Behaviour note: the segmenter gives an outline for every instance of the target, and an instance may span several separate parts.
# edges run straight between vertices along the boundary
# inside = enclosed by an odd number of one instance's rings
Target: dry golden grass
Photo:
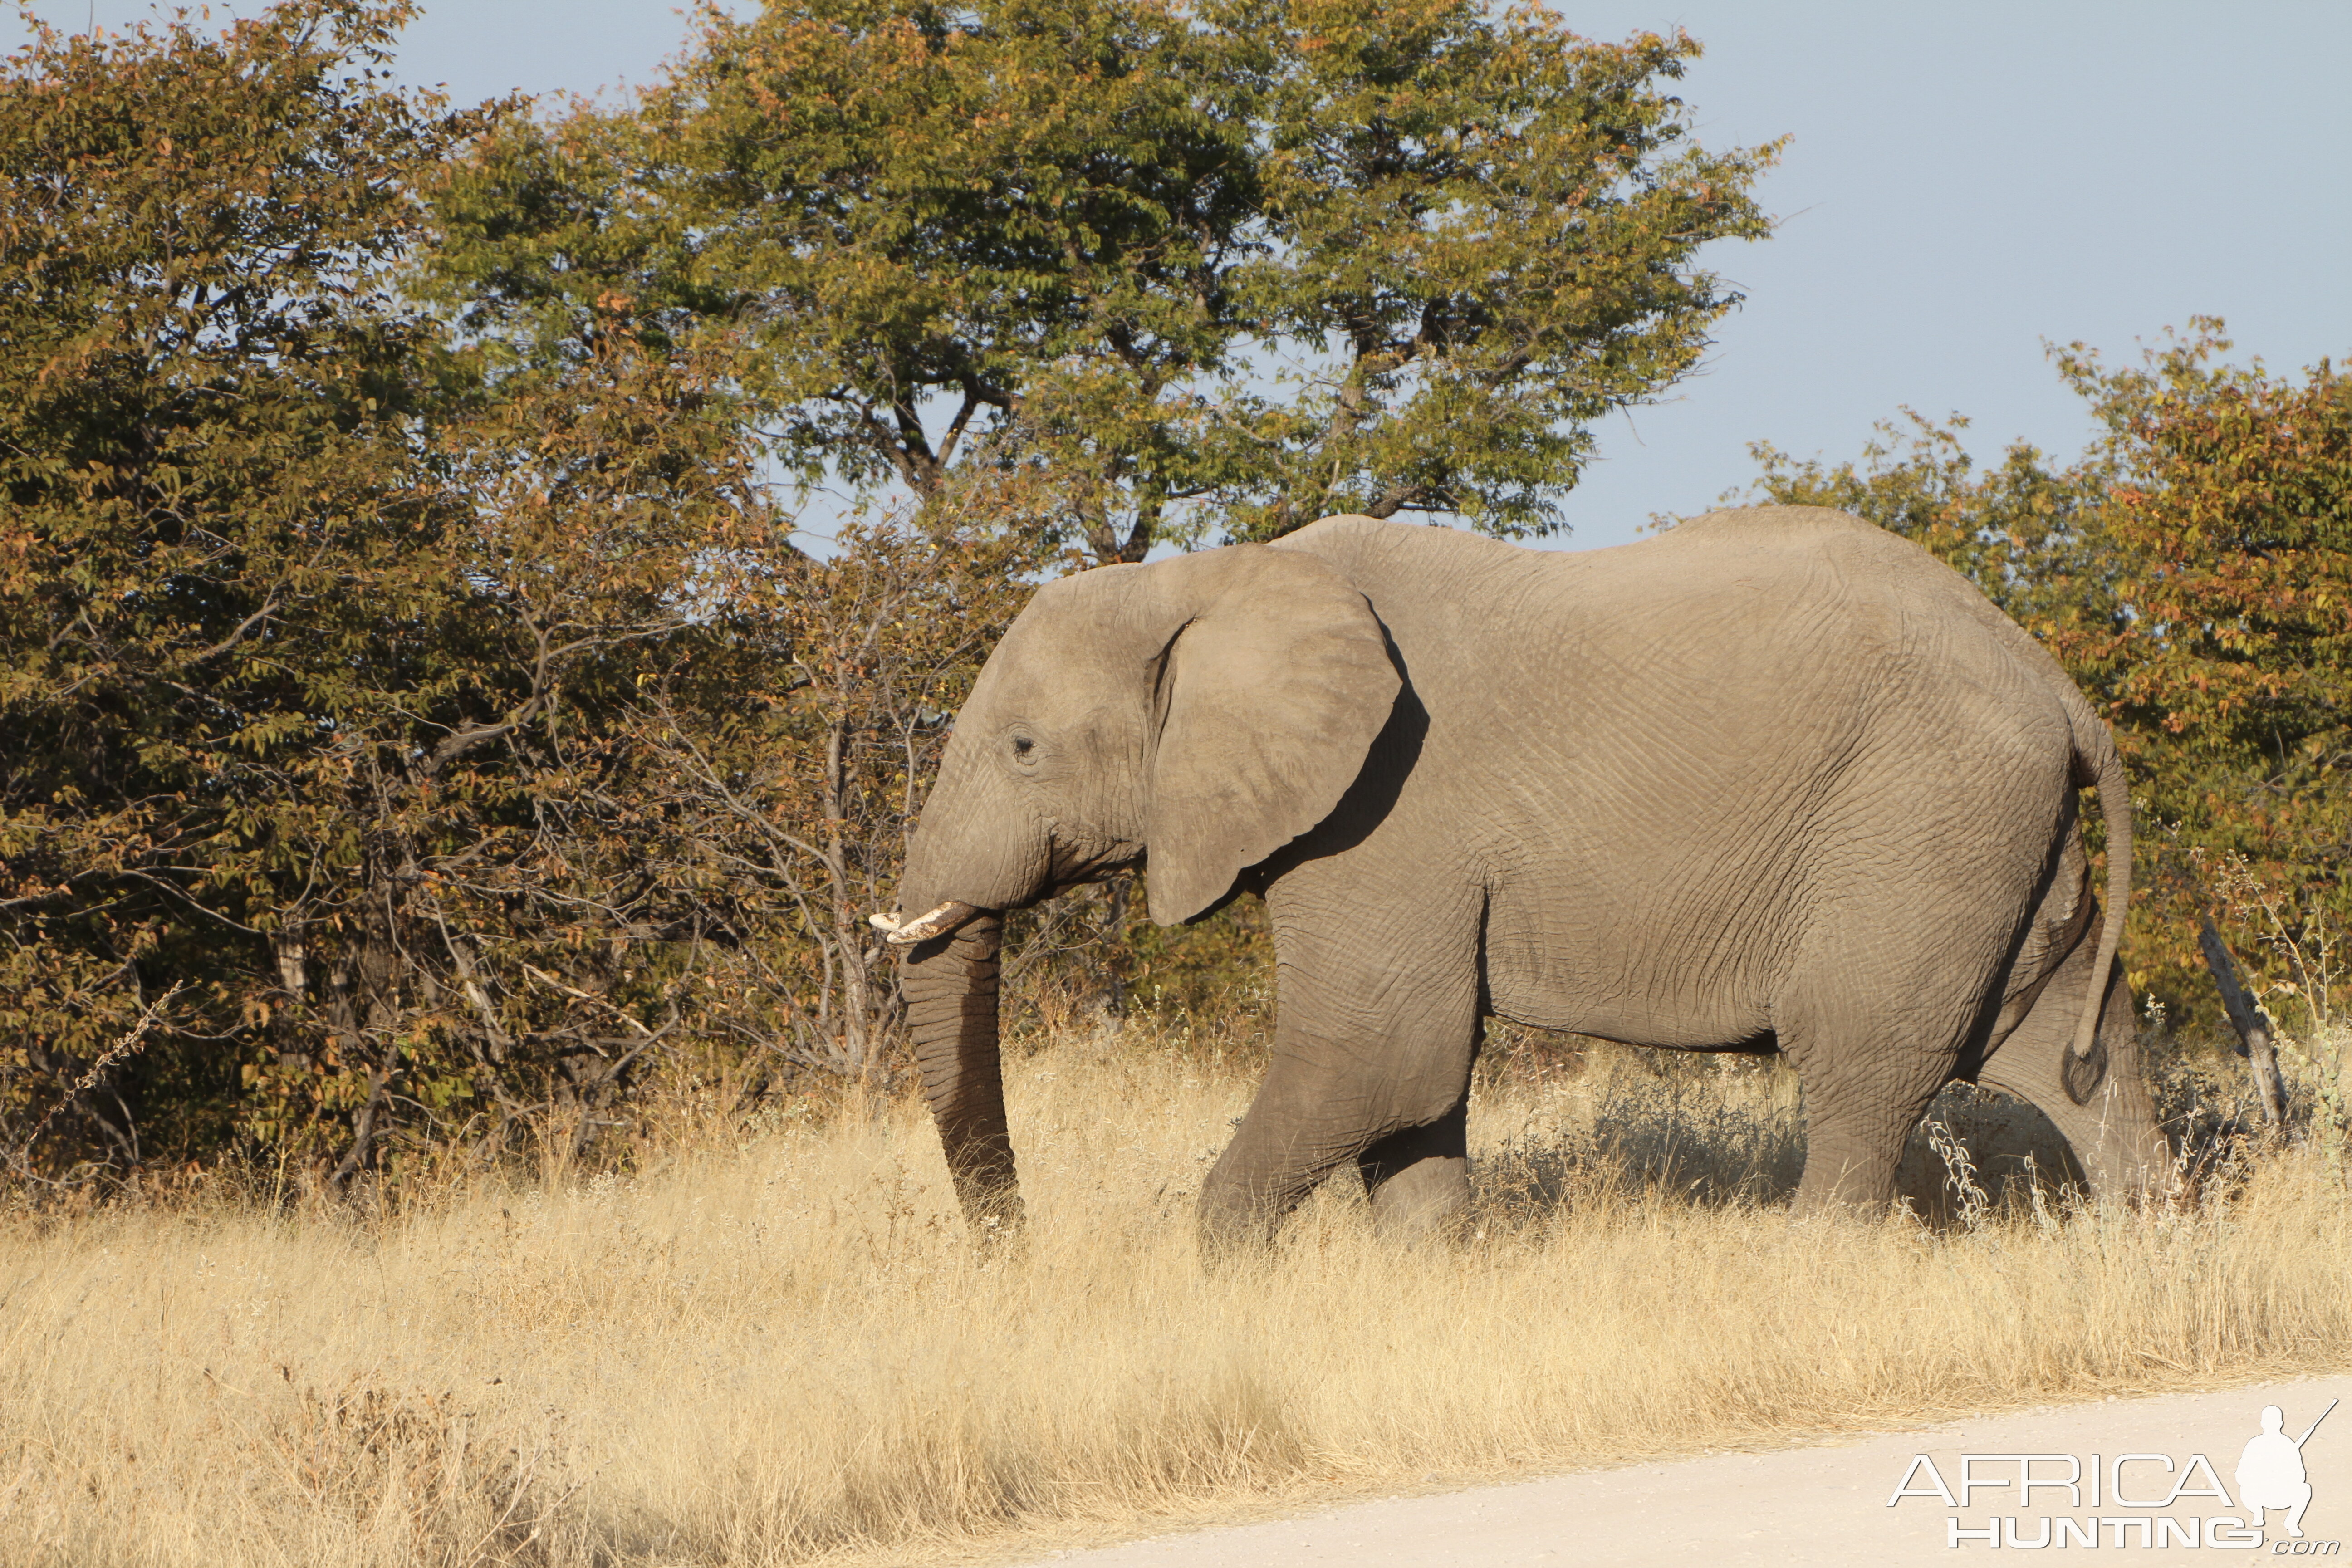
[[[1473,1118],[1483,1158],[1477,1236],[1459,1247],[1402,1252],[1368,1233],[1361,1199],[1333,1184],[1266,1264],[1213,1278],[1193,1258],[1189,1203],[1249,1086],[1195,1059],[1076,1037],[1015,1065],[1011,1078],[1034,1229],[1025,1258],[976,1260],[949,1208],[936,1143],[913,1107],[888,1104],[668,1159],[634,1179],[460,1190],[375,1222],[221,1202],[0,1226],[0,1560],[14,1564],[772,1564],[1008,1552],[1312,1498],[1735,1445],[2052,1399],[2342,1368],[2352,1336],[2352,1197],[2318,1154],[2278,1152],[2192,1208],[2057,1214],[2023,1200],[1973,1228],[1940,1232],[1912,1220],[1793,1224],[1769,1203],[1795,1175],[1794,1093],[1777,1071],[1698,1062],[1664,1072],[1614,1052],[1580,1075],[1496,1083]],[[2013,1116],[1974,1106],[1983,1139],[2016,1138]]]

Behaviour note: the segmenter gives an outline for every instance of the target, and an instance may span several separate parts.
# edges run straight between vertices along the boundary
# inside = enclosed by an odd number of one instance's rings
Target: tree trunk
[[[847,721],[836,720],[828,731],[824,801],[827,837],[825,863],[834,928],[833,940],[839,964],[843,989],[839,1051],[846,1072],[863,1081],[871,1079],[876,1065],[869,991],[865,965],[866,927],[849,885],[845,842]]]
[[[358,1064],[368,1075],[369,1095],[353,1118],[351,1144],[327,1179],[329,1190],[342,1195],[356,1174],[373,1167],[380,1118],[399,1068],[397,1036],[402,1014],[400,993],[404,961],[390,911],[394,899],[380,876],[369,903],[327,974],[325,1003],[330,1041],[345,1060]]]
[[[961,1205],[968,1220],[982,1234],[1008,1234],[1020,1228],[1024,1215],[1004,1109],[999,1040],[999,956],[1003,933],[1002,916],[989,913],[973,919],[944,942],[926,943],[909,957],[902,977],[908,1017],[928,1102],[934,1117]]]

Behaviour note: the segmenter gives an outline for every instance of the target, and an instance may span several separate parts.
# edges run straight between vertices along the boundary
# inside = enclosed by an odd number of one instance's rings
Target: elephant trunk
[[[926,1098],[933,1114],[962,1211],[976,1231],[1006,1235],[1019,1228],[1024,1219],[1004,1106],[999,1041],[999,954],[1003,932],[1001,913],[974,913],[947,936],[924,942],[911,951],[900,980]]]

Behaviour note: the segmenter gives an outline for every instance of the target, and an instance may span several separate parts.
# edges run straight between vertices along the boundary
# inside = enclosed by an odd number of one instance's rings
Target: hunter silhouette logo
[[[2099,1548],[2261,1550],[2278,1556],[2338,1556],[2342,1542],[2307,1540],[2302,1524],[2314,1496],[2303,1450],[2339,1401],[2331,1401],[2298,1436],[2289,1434],[2281,1406],[2263,1407],[2259,1433],[2246,1443],[2233,1476],[2235,1499],[2207,1455],[2017,1453],[1969,1453],[1947,1461],[1943,1470],[1928,1454],[1916,1454],[1886,1504],[1892,1509],[1911,1499],[1934,1499],[1951,1511],[1946,1521],[1946,1547],[1955,1550],[1978,1543],[1988,1549]],[[1976,1493],[1998,1494],[2013,1511],[1967,1524],[1964,1511],[1987,1505]],[[2283,1512],[2284,1539],[2265,1542],[2266,1515]],[[2182,1508],[2199,1508],[2196,1516],[2180,1516]]]
[[[2284,1412],[2278,1405],[2265,1405],[2261,1414],[2263,1432],[2248,1442],[2235,1473],[2242,1505],[2252,1511],[2252,1527],[2261,1529],[2267,1510],[2287,1510],[2284,1530],[2290,1538],[2303,1539],[2302,1520],[2313,1496],[2302,1454],[2303,1447],[2340,1401],[2333,1401],[2299,1437],[2288,1438],[2284,1430]]]

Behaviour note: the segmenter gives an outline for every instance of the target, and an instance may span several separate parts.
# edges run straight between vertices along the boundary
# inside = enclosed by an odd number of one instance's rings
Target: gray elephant
[[[2130,866],[2129,795],[2107,730],[2050,656],[1960,577],[1902,538],[1830,510],[1776,508],[1712,513],[1633,545],[1576,553],[1534,552],[1448,529],[1331,517],[1279,542],[1086,572],[1044,587],[990,658],[959,718],[908,857],[898,914],[876,917],[907,949],[902,982],[924,1083],[964,1210],[978,1226],[1018,1224],[1021,1212],[1001,1085],[996,990],[1003,910],[1145,862],[1150,915],[1162,925],[1196,920],[1246,889],[1265,898],[1277,956],[1277,1025],[1267,1077],[1200,1196],[1202,1241],[1213,1249],[1264,1237],[1329,1172],[1354,1161],[1383,1227],[1444,1225],[1467,1203],[1466,1089],[1486,1016],[1657,1047],[1783,1054],[1802,1079],[1809,1132],[1798,1210],[1886,1205],[1906,1133],[1944,1084],[1968,1079],[2019,1095],[2049,1114],[2101,1192],[2142,1186],[2166,1157],[2143,1082],[2116,948]],[[2096,786],[2109,837],[2108,917],[2091,941],[2096,905],[2077,828],[2078,787]]]

